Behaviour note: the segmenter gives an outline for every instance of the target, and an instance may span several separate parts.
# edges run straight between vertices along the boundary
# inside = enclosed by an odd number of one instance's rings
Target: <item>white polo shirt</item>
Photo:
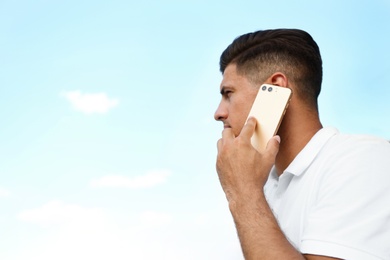
[[[335,128],[323,128],[317,133],[297,156],[279,178],[273,168],[264,189],[267,200],[280,226],[287,238],[297,250],[304,254],[314,254],[353,260],[390,259],[390,144],[385,140],[367,136],[353,136],[340,134]]]

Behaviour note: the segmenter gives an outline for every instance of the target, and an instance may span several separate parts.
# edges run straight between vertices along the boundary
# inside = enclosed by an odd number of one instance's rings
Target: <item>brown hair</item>
[[[296,87],[295,90],[300,97],[308,101],[308,103],[317,107],[317,99],[321,89],[322,77],[322,61],[319,48],[315,41],[307,32],[296,29],[276,29],[274,30],[263,30],[242,35],[237,38],[225,49],[220,58],[220,70],[223,74],[228,64],[236,64],[237,68],[237,73],[247,76],[249,80],[256,84],[261,84],[275,72],[283,72]]]

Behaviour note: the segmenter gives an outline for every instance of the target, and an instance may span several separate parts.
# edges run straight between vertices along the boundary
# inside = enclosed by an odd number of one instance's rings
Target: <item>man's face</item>
[[[251,107],[258,91],[258,89],[244,76],[237,74],[235,64],[231,64],[226,67],[220,87],[222,98],[220,103],[214,115],[215,120],[223,122],[224,128],[232,128],[234,135],[238,136],[245,123]]]

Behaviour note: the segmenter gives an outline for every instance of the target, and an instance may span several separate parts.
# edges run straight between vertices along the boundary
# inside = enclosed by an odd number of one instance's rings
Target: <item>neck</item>
[[[283,172],[310,140],[322,127],[317,111],[301,109],[295,110],[290,106],[283,120],[278,132],[281,138],[281,142],[278,154],[276,158],[275,166],[277,171],[280,176]]]

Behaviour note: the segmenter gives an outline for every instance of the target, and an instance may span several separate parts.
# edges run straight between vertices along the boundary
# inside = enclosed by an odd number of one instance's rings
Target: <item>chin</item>
[[[239,131],[234,129],[232,129],[235,137],[236,137],[240,134],[241,130],[241,128]]]

